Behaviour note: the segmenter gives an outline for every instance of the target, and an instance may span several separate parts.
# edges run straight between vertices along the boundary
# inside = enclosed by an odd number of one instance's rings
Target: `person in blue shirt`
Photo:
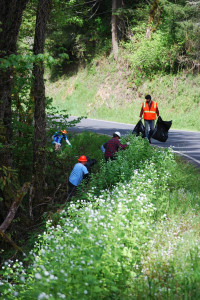
[[[62,141],[64,139],[68,145],[72,148],[72,146],[67,137],[67,131],[65,130],[60,130],[60,132],[57,132],[52,136],[53,142],[52,142],[55,146],[55,150],[58,151],[59,151],[61,147]]]
[[[78,162],[74,167],[69,177],[68,185],[68,189],[67,200],[66,198],[67,202],[72,196],[75,192],[77,188],[77,186],[81,183],[82,179],[88,176],[89,174],[88,170],[85,165],[87,163],[87,159],[86,156],[82,155],[78,160]]]

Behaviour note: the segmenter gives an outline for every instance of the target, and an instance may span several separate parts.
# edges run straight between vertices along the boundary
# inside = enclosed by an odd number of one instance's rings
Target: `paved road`
[[[173,150],[181,155],[196,165],[200,166],[200,132],[184,131],[180,130],[176,130],[170,129],[169,134],[168,140],[164,143],[159,142],[153,139],[152,140],[152,145],[155,145],[163,147],[172,147]],[[100,120],[92,119],[83,119],[80,123],[70,130],[75,132],[90,131],[102,134],[112,135],[114,131],[120,131],[122,135],[123,135],[133,130],[134,125],[130,124],[120,123]],[[76,118],[74,117],[70,117],[69,120]]]

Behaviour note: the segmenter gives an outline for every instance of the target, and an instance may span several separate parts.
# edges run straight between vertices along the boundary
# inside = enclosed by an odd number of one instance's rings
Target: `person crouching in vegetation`
[[[113,138],[108,141],[106,145],[105,153],[104,154],[106,162],[110,159],[113,160],[115,159],[114,156],[116,152],[117,152],[119,148],[121,149],[125,149],[128,145],[128,143],[122,145],[119,140],[121,136],[120,132],[116,132],[113,134]]]
[[[78,163],[76,163],[69,177],[68,186],[68,192],[66,201],[68,201],[76,191],[77,187],[81,182],[83,178],[87,178],[89,174],[88,170],[85,165],[87,163],[87,159],[86,156],[82,155],[78,160]]]
[[[156,115],[159,116],[159,111],[157,105],[157,103],[151,100],[151,96],[150,95],[146,95],[145,98],[146,100],[147,101],[143,102],[140,114],[140,119],[142,119],[142,115],[143,116],[145,127],[145,137],[150,140],[149,141],[151,144],[151,140],[149,134],[150,129],[152,132],[154,129],[155,122],[156,118]]]
[[[57,132],[52,136],[53,142],[52,142],[55,146],[55,150],[58,151],[60,150],[62,144],[62,140],[65,140],[68,145],[72,148],[72,146],[67,137],[67,131],[65,130],[60,130],[60,132]]]

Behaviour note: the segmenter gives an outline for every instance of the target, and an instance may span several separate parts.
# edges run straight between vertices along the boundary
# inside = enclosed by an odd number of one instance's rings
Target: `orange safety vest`
[[[143,110],[143,119],[146,120],[156,120],[156,115],[157,103],[153,101],[152,100],[151,109],[150,111],[149,106],[147,102],[145,102],[142,104]]]

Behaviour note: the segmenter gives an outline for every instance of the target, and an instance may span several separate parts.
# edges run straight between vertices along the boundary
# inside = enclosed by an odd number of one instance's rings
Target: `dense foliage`
[[[53,218],[48,220],[45,232],[41,236],[30,256],[33,261],[27,268],[19,260],[6,262],[3,267],[4,278],[0,287],[3,296],[9,299],[16,297],[20,299],[92,299],[97,298],[106,299],[110,298],[121,299],[160,299],[190,297],[197,300],[200,294],[199,277],[199,259],[198,226],[199,219],[197,215],[199,193],[198,189],[192,191],[192,186],[188,185],[182,186],[188,180],[180,175],[182,171],[176,163],[171,150],[156,149],[148,145],[147,141],[133,137],[127,137],[131,142],[129,149],[120,152],[116,160],[107,164],[103,163],[99,174],[91,180],[89,192],[77,200],[70,203],[64,210],[60,211],[59,218]]]
[[[110,64],[114,62],[114,67],[104,74],[101,84],[104,84],[109,76],[122,70],[125,64],[129,74],[126,78],[126,84],[131,85],[136,92],[144,80],[150,80],[157,75],[164,75],[168,84],[173,80],[172,76],[180,71],[199,72],[199,1],[154,0],[150,1],[110,0],[2,0],[0,4],[0,201],[0,224],[4,221],[13,202],[16,209],[16,214],[6,233],[0,229],[2,248],[7,250],[11,247],[23,252],[15,243],[22,247],[26,245],[30,228],[37,228],[41,231],[47,217],[53,214],[52,221],[47,221],[47,231],[41,237],[27,261],[33,259],[33,263],[24,268],[22,262],[14,261],[6,262],[2,270],[0,287],[3,297],[27,299],[32,297],[56,299],[67,297],[90,297],[115,298],[142,297],[145,291],[148,297],[167,297],[172,295],[193,297],[199,297],[199,247],[197,243],[196,204],[199,191],[195,192],[181,176],[170,151],[156,150],[148,146],[146,141],[129,137],[131,145],[127,151],[120,152],[115,162],[97,164],[93,171],[99,175],[92,175],[89,185],[83,185],[78,194],[78,202],[73,202],[59,215],[53,213],[65,201],[67,189],[67,177],[79,155],[83,153],[101,161],[101,153],[99,147],[107,138],[83,134],[79,136],[68,134],[73,146],[73,151],[66,147],[58,154],[52,149],[51,136],[57,130],[74,126],[76,122],[67,122],[68,111],[61,112],[51,106],[52,100],[45,96],[44,72],[51,79],[56,79],[63,73],[69,75],[76,73],[80,66],[89,65],[89,71],[91,75],[98,72],[98,65],[102,63],[98,56],[109,56]],[[78,115],[87,114],[88,110],[95,112],[99,102],[83,104],[83,98],[87,101],[94,94],[92,88],[96,84],[91,80],[87,87],[85,78],[78,84],[86,89],[88,93],[78,90],[80,105],[72,104],[80,109]],[[101,114],[109,113],[110,106],[106,102]],[[161,235],[166,236],[166,241],[160,250]],[[114,42],[119,46],[119,53],[113,53]],[[199,108],[199,97],[195,95],[195,108]],[[31,187],[26,196],[23,188],[26,184]],[[182,106],[179,112],[188,112],[188,102],[186,107]],[[180,203],[180,210],[175,216],[174,209]],[[122,116],[123,99],[119,109]],[[177,101],[179,102],[179,90],[177,90]],[[156,89],[149,84],[148,89]],[[115,98],[112,105],[116,109]],[[190,118],[195,125],[197,121]],[[10,253],[5,251],[8,258]]]
[[[196,70],[198,68],[199,52],[199,26],[198,19],[200,6],[198,1],[176,1],[172,0],[148,1],[133,1],[125,0],[122,4],[115,12],[118,19],[118,42],[122,44],[127,50],[127,58],[130,63],[130,67],[135,70],[147,72],[149,74],[159,72],[176,72],[182,69],[188,68]],[[62,65],[54,67],[52,75],[57,77],[62,72],[68,72],[77,68],[77,64],[91,62],[92,58],[98,54],[109,54],[112,48],[111,35],[111,27],[112,1],[100,1],[96,0],[90,1],[85,0],[77,1],[59,1],[53,0],[52,5],[51,16],[48,27],[46,47],[47,52],[57,59],[62,54],[66,55]],[[31,0],[28,5],[20,33],[20,48],[27,51],[27,41],[30,48],[32,37],[32,30],[34,23],[34,7],[36,4],[36,0]]]
[[[116,11],[118,19],[118,39],[128,51],[128,58],[132,69],[145,72],[148,75],[158,72],[176,72],[185,68],[190,68],[194,69],[198,68],[198,64],[199,30],[198,19],[200,6],[198,2],[160,0],[162,1],[152,1],[148,3],[145,1],[124,1],[124,5]],[[52,27],[53,30],[49,32],[50,44],[55,56],[55,49],[61,49],[67,53],[73,62],[77,60],[84,62],[90,61],[93,56],[97,53],[105,53],[111,50],[111,30],[110,26],[111,14],[111,1],[92,1],[92,3],[87,3],[87,1],[77,2],[73,1],[71,8],[63,3],[58,7],[63,10],[59,18],[63,17],[62,27]],[[151,15],[155,2],[159,2],[153,13],[153,18]],[[147,30],[150,29],[150,35],[147,39]],[[70,13],[70,18],[65,17]],[[58,38],[54,38],[56,34]]]
[[[12,105],[12,124],[13,138],[9,143],[15,145],[14,158],[19,159],[14,166],[19,172],[24,171],[24,166],[34,165],[33,156],[26,148],[25,139],[27,143],[27,149],[30,149],[33,138],[34,111],[35,105],[33,82],[34,83],[33,66],[44,63],[46,70],[50,67],[52,76],[58,77],[61,72],[69,72],[82,63],[90,62],[95,55],[102,53],[106,55],[110,53],[112,45],[111,40],[111,28],[110,23],[112,12],[112,1],[88,1],[84,0],[78,1],[74,0],[68,1],[52,1],[51,12],[47,26],[45,52],[37,55],[33,55],[34,31],[36,23],[36,13],[38,1],[34,0],[29,0],[25,9],[17,43],[18,49],[18,55],[12,53],[1,58],[1,70],[5,73],[13,69],[9,101]],[[137,87],[141,84],[145,76],[151,77],[157,73],[165,73],[176,72],[185,68],[196,70],[198,64],[199,30],[198,19],[199,1],[171,1],[167,0],[153,1],[134,1],[125,0],[115,12],[118,19],[118,41],[121,46],[119,54],[127,63],[131,73],[127,81]],[[28,156],[26,160],[22,155],[20,163],[20,148]],[[98,72],[93,64],[89,72]],[[87,98],[93,98],[86,91],[82,91]],[[85,89],[92,90],[90,86]],[[149,29],[150,35],[146,36]],[[84,113],[89,113],[86,108]],[[96,103],[92,105],[96,108]]]
[[[9,228],[10,236],[15,243],[26,250],[33,241],[35,237],[42,228],[48,213],[53,212],[65,202],[68,189],[67,184],[69,175],[78,158],[84,153],[89,157],[97,160],[97,164],[92,168],[92,172],[95,173],[99,170],[99,163],[102,157],[100,146],[108,140],[108,137],[104,135],[100,136],[90,133],[75,134],[68,132],[68,138],[72,145],[72,149],[66,144],[62,143],[62,150],[58,153],[56,152],[52,143],[52,135],[60,128],[67,128],[67,130],[74,126],[79,120],[79,119],[69,122],[66,121],[67,114],[57,116],[53,115],[53,120],[48,123],[51,127],[49,128],[47,137],[46,156],[45,181],[45,195],[41,206],[30,201],[31,194],[28,194],[23,200],[16,214],[15,218]],[[33,137],[31,127],[24,126],[22,135],[17,135],[13,151],[14,157],[14,162],[16,166],[16,170],[9,168],[2,167],[3,177],[2,175],[0,182],[0,189],[5,190],[7,184],[15,185],[17,179],[18,185],[14,186],[18,191],[23,183],[31,180],[33,166],[32,161],[33,154],[32,143]],[[2,261],[4,256],[7,258],[13,254],[8,244],[1,240],[1,248],[6,250],[1,259]],[[38,207],[41,208],[41,216],[38,220],[36,216],[38,212]],[[35,229],[35,233],[32,237],[32,225]],[[50,111],[56,114],[56,110]]]

